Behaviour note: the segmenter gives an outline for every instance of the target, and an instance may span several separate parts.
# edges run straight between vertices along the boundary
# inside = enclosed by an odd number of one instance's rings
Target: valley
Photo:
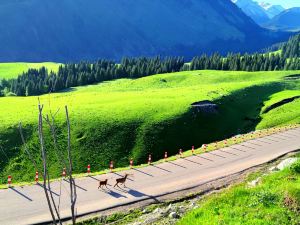
[[[137,164],[145,163],[148,154],[153,154],[153,160],[160,159],[163,152],[167,150],[171,154],[177,154],[179,148],[190,149],[192,145],[198,147],[205,143],[221,140],[236,134],[276,126],[299,123],[299,99],[279,106],[264,114],[263,110],[285,99],[300,95],[299,90],[300,81],[285,79],[285,77],[300,73],[298,71],[249,72],[199,71],[187,71],[175,73],[157,75],[136,79],[121,79],[83,87],[72,88],[60,93],[40,96],[40,101],[44,106],[45,113],[54,112],[66,104],[69,106],[72,126],[72,145],[74,149],[74,169],[75,173],[85,172],[87,164],[91,164],[95,171],[99,171],[107,168],[110,160],[114,160],[116,167],[128,166],[128,160],[132,157]],[[6,173],[12,174],[15,181],[31,181],[34,168],[22,146],[17,127],[19,120],[23,123],[26,138],[30,151],[38,158],[39,152],[37,135],[36,130],[38,97],[8,97],[0,98],[1,113],[0,118],[0,133],[1,145],[4,149],[9,160],[2,155],[0,162],[1,170],[1,183],[6,183]],[[217,114],[193,111],[191,104],[203,100],[209,100],[218,106]],[[62,173],[56,156],[49,143],[49,169],[53,178],[57,177]],[[59,138],[62,150],[66,147],[65,139],[64,118],[60,112],[56,120],[59,131]]]
[[[300,135],[300,4],[291,0],[65,0],[0,0],[0,225],[54,224],[93,225],[222,225],[252,224],[298,225],[300,209],[299,163]]]

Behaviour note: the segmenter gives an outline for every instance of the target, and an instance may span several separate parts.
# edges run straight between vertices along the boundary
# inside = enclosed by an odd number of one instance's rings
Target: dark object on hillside
[[[286,80],[295,80],[300,79],[300,74],[293,74],[295,75],[290,75],[285,77]]]
[[[295,100],[300,98],[300,96],[296,96],[294,97],[288,98],[274,104],[266,108],[263,113],[267,113],[272,110],[281,106],[289,103],[294,101]]]
[[[201,112],[210,114],[214,114],[218,113],[218,106],[214,103],[208,100],[203,100],[205,101],[201,101],[193,103],[191,105],[194,111],[198,112],[197,113]]]

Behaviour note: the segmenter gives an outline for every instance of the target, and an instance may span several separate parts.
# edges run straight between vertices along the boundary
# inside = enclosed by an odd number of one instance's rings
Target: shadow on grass
[[[167,151],[170,155],[174,155],[178,153],[178,149],[191,149],[191,146],[200,147],[204,144],[225,139],[237,134],[250,132],[254,130],[261,120],[260,114],[265,101],[269,99],[271,95],[284,89],[283,84],[276,82],[263,85],[256,85],[233,92],[229,95],[220,98],[213,102],[218,106],[218,113],[211,113],[199,112],[191,107],[189,111],[175,119],[158,123],[151,126],[145,134],[144,141],[144,149],[148,149],[148,151],[144,153],[143,158],[147,158],[147,154],[152,154],[154,160],[161,159],[161,153]]]

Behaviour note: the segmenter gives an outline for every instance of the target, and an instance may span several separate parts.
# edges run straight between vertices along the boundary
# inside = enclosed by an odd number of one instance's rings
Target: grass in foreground
[[[15,78],[19,75],[20,75],[24,72],[25,72],[29,69],[38,69],[42,67],[46,67],[49,71],[57,72],[58,68],[60,64],[56,63],[49,62],[37,63],[24,63],[21,62],[17,63],[0,63],[0,80],[3,79],[8,79]]]
[[[225,139],[239,133],[280,125],[295,124],[300,122],[300,108],[300,102],[295,101],[280,107],[276,110],[286,109],[281,113],[275,114],[273,110],[263,115],[261,111],[264,104],[273,98],[274,94],[286,91],[295,91],[300,89],[299,81],[288,81],[283,77],[297,73],[296,71],[258,72],[192,71],[185,72],[157,75],[134,80],[123,79],[85,87],[70,89],[62,93],[41,96],[41,102],[45,105],[44,112],[49,112],[50,107],[54,112],[58,108],[63,108],[65,104],[69,105],[72,130],[72,142],[75,172],[82,173],[86,171],[86,167],[89,163],[95,172],[107,169],[110,160],[114,160],[116,167],[128,167],[129,158],[133,157],[136,164],[146,163],[148,154],[152,152],[154,160],[162,159],[165,150],[171,155],[177,154],[180,147],[186,151],[193,145],[197,148],[203,144]],[[22,120],[29,149],[36,158],[40,159],[39,145],[36,131],[37,119],[37,97],[6,97],[0,99],[0,143],[4,149],[8,158],[1,155],[0,160],[0,183],[6,183],[8,174],[12,175],[15,181],[32,181],[35,171],[22,147],[17,128],[18,122]],[[192,109],[191,104],[202,100],[210,100],[217,104],[219,109],[217,114],[197,112]],[[57,157],[51,145],[47,145],[51,178],[59,177],[62,169],[58,162]],[[59,141],[61,148],[65,153],[66,146],[63,109],[56,120],[59,131]],[[285,113],[289,109],[289,116]]]
[[[196,225],[205,224],[250,224],[262,224],[287,225],[300,224],[300,159],[298,163],[294,164],[291,169],[285,169],[284,171],[276,172],[270,175],[262,176],[259,186],[253,187],[249,187],[247,183],[235,186],[218,194],[207,197],[199,203],[199,208],[189,213],[179,221],[178,225],[187,225],[192,224]]]

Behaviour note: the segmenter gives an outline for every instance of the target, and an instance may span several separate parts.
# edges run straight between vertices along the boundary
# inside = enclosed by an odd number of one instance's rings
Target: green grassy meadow
[[[0,80],[3,79],[7,79],[16,78],[16,77],[24,72],[28,71],[28,69],[38,69],[42,67],[46,67],[49,71],[57,72],[58,68],[60,64],[58,63],[47,62],[39,63],[27,63],[19,62],[17,63],[0,63]]]
[[[262,225],[267,224],[281,225],[286,224],[295,225],[300,223],[300,219],[299,215],[300,211],[300,161],[291,167],[293,168],[288,168],[283,171],[277,172],[267,176],[263,176],[260,182],[260,184],[255,187],[249,187],[247,182],[232,187],[222,192],[205,198],[199,202],[199,208],[190,212],[177,223],[179,225],[184,225],[195,224],[193,225],[209,224],[213,225],[218,224],[243,224],[247,225],[258,224]],[[248,181],[254,180],[257,177],[261,177],[262,174],[254,174],[248,178]]]
[[[176,73],[157,75],[133,80],[127,79],[122,79],[89,86],[68,89],[63,92],[49,95],[40,96],[40,100],[44,107],[44,113],[54,112],[60,108],[57,118],[58,141],[62,151],[66,152],[66,133],[64,113],[64,105],[68,105],[70,112],[72,135],[72,142],[75,172],[85,172],[87,164],[91,164],[92,171],[98,171],[107,168],[110,160],[114,160],[117,167],[127,166],[129,158],[134,157],[135,164],[144,163],[147,159],[147,155],[152,152],[154,160],[162,158],[165,150],[172,154],[177,154],[179,148],[190,149],[192,145],[199,147],[203,144],[226,138],[236,134],[269,127],[300,123],[300,103],[299,99],[274,109],[267,113],[263,113],[264,107],[293,96],[300,95],[300,80],[284,80],[285,76],[299,73],[299,71],[253,72],[199,71],[187,71]],[[17,127],[18,122],[22,121],[29,150],[39,159],[40,154],[37,133],[37,111],[38,97],[6,97],[0,98],[0,143],[6,154],[0,157],[0,183],[5,183],[9,173],[13,176],[14,181],[32,181],[34,174],[34,169],[23,149]],[[61,170],[45,125],[45,130],[50,173],[53,179],[61,174]],[[218,105],[218,114],[211,114],[197,112],[191,108],[191,104],[202,100],[210,100]]]

